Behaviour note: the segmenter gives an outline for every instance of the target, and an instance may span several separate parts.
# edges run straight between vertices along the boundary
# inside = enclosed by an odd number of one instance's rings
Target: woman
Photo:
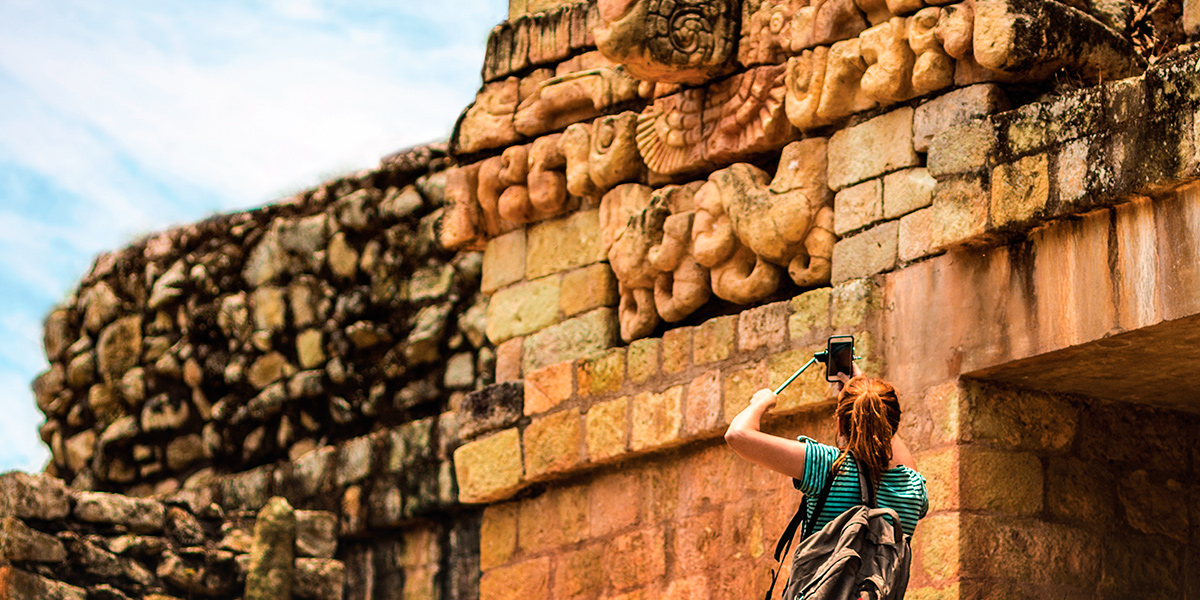
[[[732,450],[745,459],[794,478],[797,486],[806,496],[818,497],[830,476],[834,477],[826,503],[809,534],[820,530],[824,525],[849,508],[862,504],[859,469],[864,471],[878,506],[896,510],[906,537],[911,537],[917,521],[926,514],[928,507],[925,479],[912,468],[915,464],[910,452],[897,433],[901,412],[894,387],[879,379],[864,377],[858,366],[854,364],[854,378],[848,378],[842,373],[831,389],[838,394],[834,413],[838,434],[838,447],[822,444],[802,435],[796,441],[761,432],[760,425],[761,417],[776,404],[776,396],[769,388],[754,393],[749,406],[732,420],[725,437]],[[813,502],[808,504],[808,511],[814,510]],[[813,515],[804,515],[807,522]]]

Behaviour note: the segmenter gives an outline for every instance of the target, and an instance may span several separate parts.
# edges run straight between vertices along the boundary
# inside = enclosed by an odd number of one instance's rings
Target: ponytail
[[[835,412],[840,434],[846,442],[833,466],[833,476],[839,472],[847,455],[852,454],[873,488],[877,489],[881,477],[892,457],[892,439],[898,428],[900,413],[899,405],[894,388],[882,380],[858,376],[849,381],[839,396]]]

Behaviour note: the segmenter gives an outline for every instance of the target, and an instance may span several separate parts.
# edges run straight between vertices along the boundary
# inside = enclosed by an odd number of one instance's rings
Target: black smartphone
[[[837,335],[828,337],[826,360],[826,381],[838,381],[837,374],[843,373],[849,377],[853,375],[854,341],[853,336],[847,335]]]

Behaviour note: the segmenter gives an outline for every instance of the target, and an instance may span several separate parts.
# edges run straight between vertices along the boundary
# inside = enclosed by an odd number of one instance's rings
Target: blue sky
[[[446,139],[460,111],[470,102],[478,86],[487,32],[506,17],[507,0],[370,0],[356,1],[286,0],[251,2],[155,0],[151,1],[5,0],[0,3],[0,415],[0,469],[40,470],[49,456],[36,434],[42,419],[29,390],[30,380],[47,367],[41,347],[41,319],[71,290],[99,252],[121,246],[146,233],[223,212],[265,204],[337,174],[374,166],[383,155],[412,145]]]

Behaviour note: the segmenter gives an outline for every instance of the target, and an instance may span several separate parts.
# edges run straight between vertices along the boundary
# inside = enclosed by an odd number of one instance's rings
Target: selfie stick
[[[807,363],[794,373],[780,386],[774,390],[774,394],[778,395],[811,365],[820,360],[824,360],[827,355],[827,351],[819,351]]]

